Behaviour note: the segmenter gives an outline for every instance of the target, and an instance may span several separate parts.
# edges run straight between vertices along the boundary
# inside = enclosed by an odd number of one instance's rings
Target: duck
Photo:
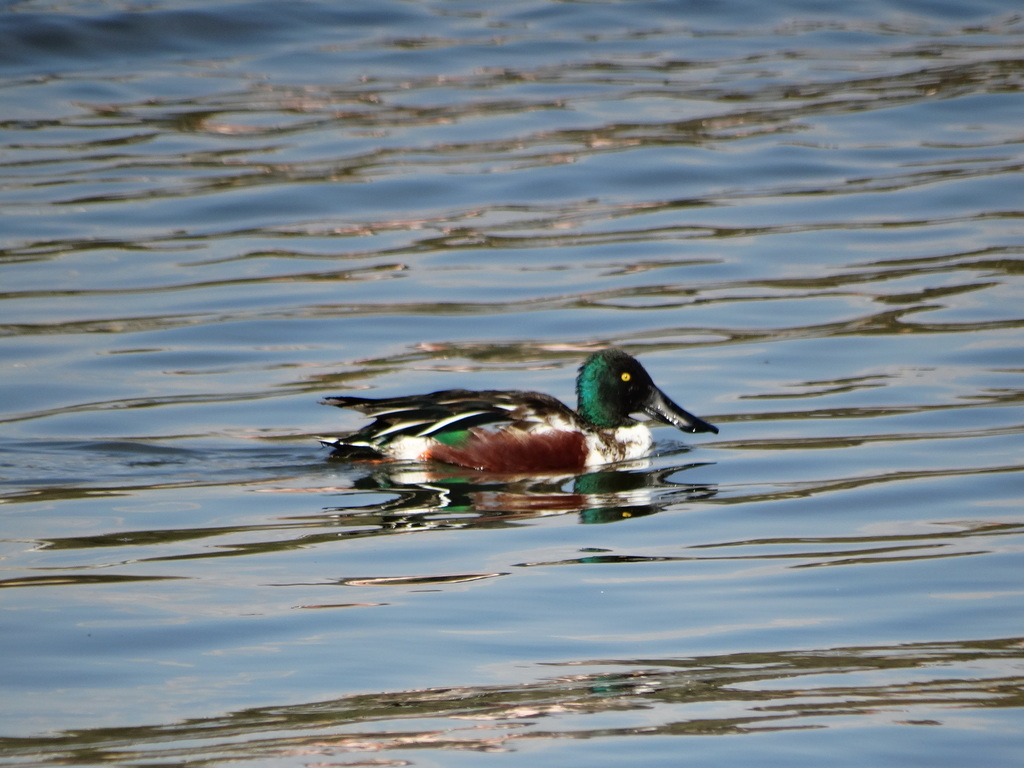
[[[356,410],[374,420],[354,433],[319,440],[332,450],[330,458],[346,460],[386,460],[435,462],[483,472],[521,474],[552,473],[579,473],[596,466],[635,460],[649,455],[654,437],[646,424],[631,417],[638,413],[687,433],[719,433],[718,427],[684,410],[655,385],[650,375],[636,359],[619,348],[606,348],[591,354],[579,367],[576,382],[577,407],[575,411],[553,396],[534,391],[449,389],[424,394],[377,399],[343,395],[323,398],[321,404]]]

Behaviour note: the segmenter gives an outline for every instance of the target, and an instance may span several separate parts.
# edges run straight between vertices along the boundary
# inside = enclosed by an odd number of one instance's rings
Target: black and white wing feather
[[[342,451],[346,449],[367,449],[374,451],[401,437],[444,439],[444,435],[482,427],[498,429],[513,425],[520,429],[529,430],[536,425],[554,420],[571,423],[576,420],[576,414],[557,399],[544,394],[532,392],[490,390],[485,391],[444,390],[422,395],[377,399],[345,396],[325,397],[320,403],[357,410],[375,420],[355,433],[321,441],[326,445]]]

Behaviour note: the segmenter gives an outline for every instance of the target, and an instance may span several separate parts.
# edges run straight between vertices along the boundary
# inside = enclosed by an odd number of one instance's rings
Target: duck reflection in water
[[[539,517],[578,514],[582,523],[605,523],[651,515],[668,507],[712,498],[718,492],[713,485],[680,483],[672,478],[679,474],[708,464],[690,463],[651,470],[649,461],[644,460],[574,476],[570,475],[513,476],[438,466],[422,469],[394,464],[377,464],[372,471],[357,478],[352,485],[354,491],[387,493],[391,498],[373,505],[326,508],[326,512],[338,516],[338,524],[357,526],[363,535],[393,531],[510,527]]]

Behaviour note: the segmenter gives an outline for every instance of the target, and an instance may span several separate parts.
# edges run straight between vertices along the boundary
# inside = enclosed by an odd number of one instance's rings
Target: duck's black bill
[[[643,412],[657,421],[677,428],[685,432],[695,433],[704,432],[711,432],[717,434],[719,431],[717,427],[684,410],[659,390],[655,387],[643,408]]]

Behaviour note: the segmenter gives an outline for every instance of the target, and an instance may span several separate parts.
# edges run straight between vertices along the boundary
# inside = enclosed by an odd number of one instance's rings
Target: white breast
[[[646,426],[638,423],[632,426],[609,430],[604,430],[586,435],[588,450],[587,465],[590,466],[636,459],[646,456],[653,445],[653,435]]]

